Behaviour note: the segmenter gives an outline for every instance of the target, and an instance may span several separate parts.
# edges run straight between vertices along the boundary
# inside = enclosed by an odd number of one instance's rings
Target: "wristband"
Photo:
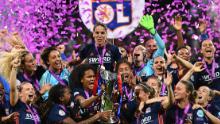
[[[155,36],[156,32],[155,28],[150,28],[149,31],[153,36],[154,34]]]

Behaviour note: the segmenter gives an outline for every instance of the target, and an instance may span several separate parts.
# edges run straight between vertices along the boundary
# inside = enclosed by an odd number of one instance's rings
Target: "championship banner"
[[[108,26],[108,35],[107,37],[111,39],[116,38],[125,37],[126,35],[130,33],[139,25],[139,21],[143,15],[144,8],[145,4],[145,0],[79,0],[79,10],[80,16],[83,22],[88,29],[92,32],[93,28],[96,23],[96,22],[100,22]]]

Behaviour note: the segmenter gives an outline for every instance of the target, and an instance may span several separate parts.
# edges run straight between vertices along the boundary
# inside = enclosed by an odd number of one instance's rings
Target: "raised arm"
[[[177,37],[177,48],[179,48],[183,46],[184,46],[184,41],[181,30],[182,30],[182,17],[180,16],[176,16],[175,19],[173,26],[176,31]]]
[[[176,55],[173,55],[174,59],[182,65],[188,69],[191,69],[193,66],[190,62],[183,59]]]
[[[167,73],[167,77],[164,79],[164,83],[166,84],[168,92],[168,97],[167,101],[166,99],[163,101],[161,103],[164,109],[166,109],[174,103],[174,97],[172,88],[171,83],[172,85],[172,75],[169,73]]]
[[[150,15],[146,15],[144,16],[143,16],[140,22],[140,25],[144,27],[144,28],[150,32],[156,42],[156,43],[158,47],[158,48],[154,54],[152,55],[155,56],[162,56],[164,55],[165,45],[165,44],[157,32],[154,26],[154,21],[152,16]]]
[[[9,80],[10,86],[10,102],[11,106],[15,106],[19,98],[18,97],[18,91],[16,85],[16,80],[17,70],[20,65],[20,60],[17,58],[19,57],[15,58],[12,62],[12,69]]]
[[[181,80],[185,80],[188,81],[194,72],[200,72],[204,70],[203,65],[203,63],[201,62],[196,62],[193,66]]]
[[[89,106],[96,100],[98,100],[96,99],[100,96],[92,96],[87,99],[86,99],[83,97],[79,95],[77,97],[76,95],[76,100],[80,101],[79,102],[81,107],[84,108],[88,107]]]

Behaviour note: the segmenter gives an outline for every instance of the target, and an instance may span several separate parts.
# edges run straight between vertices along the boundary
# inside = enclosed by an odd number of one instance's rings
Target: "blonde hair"
[[[27,51],[25,46],[23,42],[21,37],[20,37],[18,33],[14,33],[10,34],[6,33],[8,34],[6,37],[6,35],[0,38],[3,38],[5,42],[9,43],[12,47],[11,51],[10,52],[4,51],[0,51],[0,74],[5,78],[6,78],[7,81],[9,81],[10,74],[12,69],[12,65],[11,62],[17,57],[19,57],[19,60],[21,55],[24,51]]]
[[[15,51],[8,52],[2,51],[4,52],[0,52],[1,56],[0,57],[0,74],[5,78],[6,78],[7,81],[9,81],[10,74],[12,69],[12,65],[11,62],[17,57],[19,57],[20,60],[21,54],[25,51],[27,50],[13,50]]]

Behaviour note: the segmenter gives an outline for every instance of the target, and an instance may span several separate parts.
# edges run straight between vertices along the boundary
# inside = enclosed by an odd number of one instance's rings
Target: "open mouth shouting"
[[[211,48],[206,48],[204,51],[204,55],[207,56],[213,56],[214,54],[214,50]]]
[[[205,97],[203,95],[205,94],[198,93],[196,99],[199,103],[203,103],[203,101]]]
[[[156,67],[156,70],[160,72],[161,72],[165,69],[161,66],[157,66],[159,67]]]
[[[55,62],[55,65],[57,69],[61,69],[62,67],[62,62],[59,60]]]
[[[122,78],[123,82],[128,82],[129,78],[129,75],[130,74],[126,73],[122,75]]]
[[[94,86],[94,81],[90,81],[88,85],[89,89],[92,90]]]
[[[28,97],[29,101],[33,101],[35,97],[35,95],[31,93],[31,94],[28,95]]]

